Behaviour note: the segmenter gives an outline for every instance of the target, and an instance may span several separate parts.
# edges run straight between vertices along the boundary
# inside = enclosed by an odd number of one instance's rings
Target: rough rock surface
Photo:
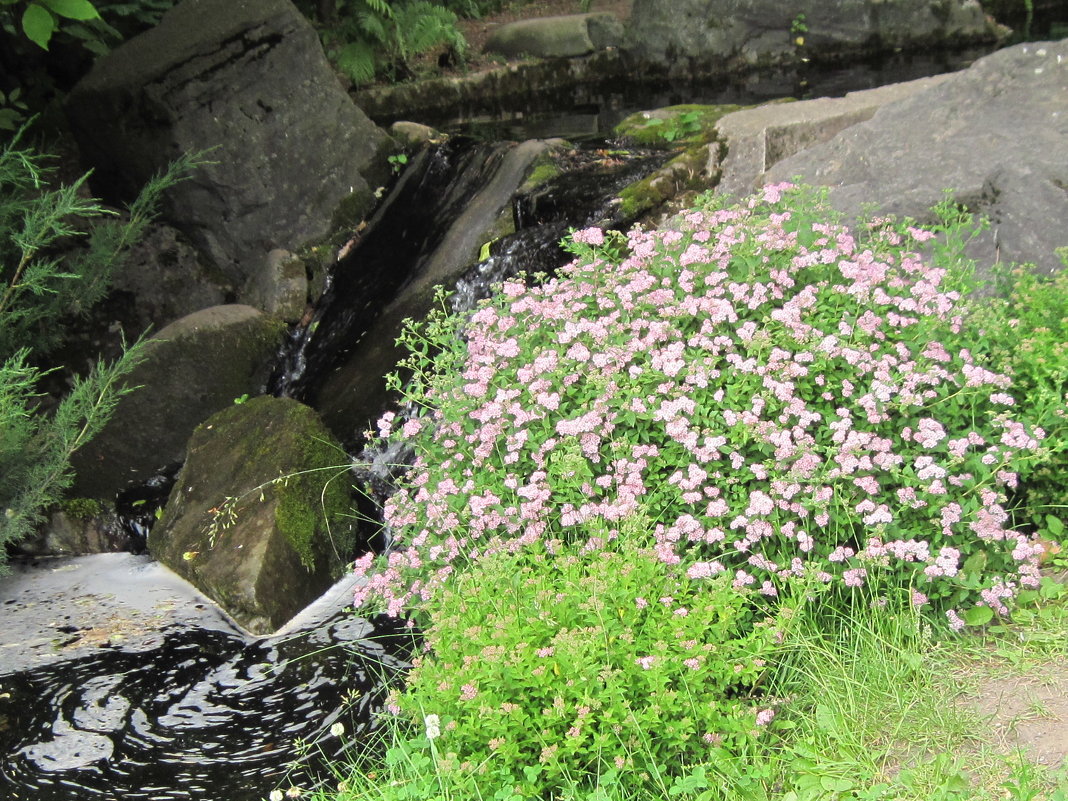
[[[580,57],[605,48],[618,46],[622,42],[624,31],[622,23],[612,13],[589,13],[536,18],[505,24],[494,30],[485,43],[484,50],[511,58],[526,56],[542,58]]]
[[[105,511],[102,505],[90,502],[81,511],[75,503],[70,510],[61,507],[51,512],[33,535],[13,546],[13,553],[20,555],[43,557],[106,553],[111,552],[130,552],[137,547],[137,542],[124,529],[115,513],[110,510]]]
[[[186,442],[196,426],[212,414],[233,404],[234,398],[260,392],[267,379],[269,364],[283,337],[284,325],[251,307],[237,304],[208,308],[179,319],[159,332],[148,346],[147,359],[130,374],[126,385],[140,388],[121,399],[111,420],[99,435],[75,454],[73,462],[77,475],[72,495],[109,499],[130,481],[146,480],[159,469],[184,459]]]
[[[250,277],[242,293],[248,304],[284,321],[291,323],[299,321],[305,312],[308,299],[309,285],[305,267],[301,259],[288,251],[276,248],[266,255],[264,268]]]
[[[880,107],[937,85],[948,76],[941,75],[849,93],[842,98],[820,98],[798,102],[772,103],[724,115],[716,124],[717,140],[710,149],[707,173],[712,174],[719,168],[721,175],[717,188],[717,193],[740,197],[748,194],[764,184],[764,172],[776,163],[805,149],[828,140],[846,128],[870,119]],[[726,149],[726,155],[720,158],[721,144]]]
[[[929,221],[929,208],[943,199],[945,189],[971,210],[989,216],[992,225],[972,243],[971,253],[983,266],[999,261],[1033,262],[1046,272],[1062,267],[1054,249],[1068,244],[1068,39],[1060,42],[1023,44],[994,53],[931,88],[880,108],[870,120],[846,129],[829,141],[779,162],[767,172],[766,181],[788,180],[800,175],[808,183],[831,186],[830,203],[849,215],[858,215],[865,204],[873,204],[884,212]]]
[[[158,329],[188,314],[213,306],[223,304],[234,294],[234,289],[224,275],[212,265],[206,257],[200,255],[185,235],[173,227],[162,223],[154,223],[148,227],[145,235],[132,247],[112,281],[112,292],[122,294],[124,307],[134,318],[124,320],[126,330],[140,332],[151,326]]]
[[[626,50],[639,61],[674,72],[701,71],[710,67],[778,63],[802,57],[829,56],[866,50],[953,44],[993,38],[994,31],[976,0],[826,0],[817,4],[800,0],[635,0],[627,29]],[[797,45],[796,36],[803,35],[803,45]]]
[[[185,0],[168,12],[157,27],[132,39],[101,59],[71,94],[67,110],[84,156],[95,168],[94,189],[109,199],[128,199],[169,160],[184,152],[215,148],[208,157],[214,162],[169,192],[166,214],[239,288],[273,247],[294,248],[326,233],[339,206],[345,200],[348,213],[364,214],[373,204],[373,187],[385,180],[388,137],[351,102],[326,61],[314,29],[288,0]]]
[[[214,600],[252,634],[273,632],[324,592],[341,571],[352,537],[340,528],[339,515],[348,510],[348,457],[326,430],[313,410],[291,399],[261,397],[219,412],[199,426],[189,442],[188,457],[162,517],[148,541],[152,555]]]

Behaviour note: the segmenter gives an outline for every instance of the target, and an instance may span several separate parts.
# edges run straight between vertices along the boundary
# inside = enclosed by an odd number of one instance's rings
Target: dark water
[[[610,136],[613,127],[634,112],[685,103],[751,105],[781,98],[837,97],[855,91],[962,69],[993,49],[988,46],[949,51],[887,54],[847,66],[811,64],[702,81],[643,79],[640,75],[624,81],[617,77],[549,93],[513,106],[505,99],[495,99],[493,108],[467,107],[419,120],[439,128],[491,140],[537,138],[559,136],[575,140]],[[393,122],[388,116],[380,122]]]
[[[363,748],[373,723],[371,711],[380,704],[385,679],[394,678],[405,664],[407,635],[391,635],[388,626],[343,614],[334,621],[285,638],[254,640],[216,631],[165,631],[157,648],[139,654],[104,648],[94,656],[0,678],[0,798],[38,801],[207,799],[221,801],[259,801],[275,786],[309,788],[325,778],[324,760],[343,758],[347,747]],[[330,727],[340,721],[346,729],[341,738],[330,734]]]

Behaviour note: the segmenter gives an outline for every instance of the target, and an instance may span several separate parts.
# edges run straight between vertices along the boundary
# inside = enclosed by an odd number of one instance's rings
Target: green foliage
[[[655,117],[648,120],[646,124],[646,128],[657,128],[656,135],[660,138],[670,143],[693,136],[701,131],[701,113],[695,110],[687,111],[666,119]]]
[[[410,61],[417,55],[439,48],[449,48],[461,58],[466,49],[466,43],[456,26],[456,13],[441,5],[423,0],[336,0],[327,4],[327,14],[317,11],[324,47],[328,55],[340,69],[356,83],[366,83],[381,74],[394,79],[410,77],[413,73]],[[305,14],[311,15],[305,4]]]
[[[53,322],[68,315],[81,315],[102,298],[123,252],[139,238],[156,213],[164,190],[201,162],[202,154],[191,154],[178,159],[162,173],[152,178],[123,217],[105,209],[84,192],[85,175],[69,185],[48,188],[46,158],[20,146],[18,136],[0,151],[0,357],[8,357],[19,348],[32,345],[38,356],[58,343],[63,331]]]
[[[970,269],[960,250],[969,230],[955,208],[942,207],[941,239],[906,222],[873,221],[852,231],[841,225],[818,193],[775,185],[743,206],[724,207],[720,198],[681,216],[670,230],[630,232],[622,259],[616,237],[594,228],[576,232],[566,245],[578,258],[551,282],[530,288],[513,281],[473,315],[460,340],[449,336],[458,323],[438,314],[403,341],[414,344],[408,364],[417,380],[399,388],[413,407],[429,409],[399,431],[420,457],[386,510],[398,547],[385,566],[358,564],[373,580],[356,595],[396,614],[409,604],[417,615],[451,571],[468,569],[488,549],[519,548],[540,537],[583,543],[589,519],[619,520],[638,509],[655,523],[648,535],[662,560],[682,563],[695,580],[724,571],[773,600],[796,579],[814,572],[846,597],[866,584],[916,589],[916,604],[935,606],[955,628],[1008,612],[1008,603],[1020,588],[1038,586],[1038,545],[1005,527],[1007,492],[1044,451],[1031,399],[1009,395],[1011,379],[988,369],[963,343],[960,294],[970,283]]]
[[[135,342],[114,364],[98,363],[84,376],[75,378],[71,389],[50,414],[43,411],[37,385],[43,373],[38,364],[43,353],[62,339],[62,321],[85,311],[106,292],[108,278],[126,250],[154,217],[162,192],[198,163],[196,156],[183,158],[151,181],[130,208],[124,222],[82,193],[85,176],[71,184],[50,188],[46,181],[45,158],[26,148],[20,148],[18,136],[0,152],[0,546],[21,539],[30,532],[48,506],[58,501],[71,480],[70,457],[102,428],[120,398],[131,390],[122,382],[144,355],[145,341]]]
[[[798,47],[802,47],[805,43],[804,34],[809,31],[806,21],[806,17],[804,13],[798,13],[791,22],[790,30],[790,34],[794,44]]]
[[[1052,276],[1043,276],[1023,267],[1000,275],[998,287],[1000,297],[984,298],[970,305],[968,330],[973,334],[966,343],[995,370],[1011,376],[1017,402],[1026,406],[1028,417],[1046,432],[1045,444],[1037,459],[1023,466],[1020,472],[1021,483],[1013,510],[1016,524],[1039,532],[1046,539],[1067,546],[1064,523],[1068,520],[1068,415],[1068,272],[1059,272]]]
[[[387,160],[391,167],[392,172],[395,174],[400,174],[409,161],[407,154],[401,153],[390,155]]]
[[[15,131],[22,127],[26,120],[28,112],[28,107],[22,99],[22,91],[19,86],[6,93],[0,91],[0,131]]]
[[[98,362],[87,376],[76,378],[73,386],[50,416],[37,410],[36,384],[41,375],[40,369],[28,364],[29,349],[21,349],[0,364],[0,526],[0,547],[24,538],[41,518],[43,510],[58,501],[73,479],[69,463],[73,454],[101,430],[121,397],[132,390],[121,382],[143,358],[146,342],[138,341],[126,349],[122,357],[112,364]],[[5,557],[0,549],[0,568]]]
[[[23,34],[38,47],[47,50],[52,37],[65,20],[83,21],[99,18],[99,12],[90,0],[30,0],[24,3],[19,0],[0,0],[0,5],[21,7],[20,23]]]
[[[712,140],[715,135],[715,127],[721,117],[742,107],[732,104],[709,105],[693,104],[683,104],[660,109],[655,117],[649,112],[640,112],[629,116],[616,125],[613,133],[625,141],[655,147],[667,144],[671,146],[705,144]]]
[[[441,720],[439,780],[455,797],[476,797],[476,786],[509,787],[522,798],[580,796],[614,783],[615,793],[663,797],[680,793],[698,769],[717,785],[724,771],[770,729],[774,712],[757,688],[779,646],[794,608],[784,604],[770,619],[752,609],[748,592],[736,590],[727,576],[697,586],[681,572],[658,562],[642,541],[651,521],[636,518],[623,524],[619,539],[609,543],[607,530],[590,531],[604,543],[604,548],[572,548],[557,542],[519,554],[497,554],[462,576],[442,594],[426,636],[428,653],[408,676],[406,690],[394,698],[402,714],[422,729],[425,715],[432,712]]]
[[[935,232],[879,219],[848,232],[816,195],[780,184],[735,208],[711,201],[656,232],[575,231],[566,245],[578,258],[550,282],[511,281],[467,319],[440,310],[401,338],[411,354],[391,383],[418,412],[404,422],[388,412],[379,423],[380,435],[410,441],[419,458],[386,508],[395,547],[376,569],[370,555],[356,565],[368,582],[356,595],[424,625],[427,649],[388,704],[386,759],[347,778],[337,799],[495,798],[871,801],[1062,798],[1057,776],[1025,761],[969,748],[989,726],[959,705],[960,674],[950,662],[967,638],[949,637],[930,607],[946,609],[953,627],[989,623],[974,650],[1008,660],[1064,661],[1065,588],[1037,575],[1033,540],[1004,527],[1006,490],[1059,449],[1064,298],[1043,279],[1020,278],[1004,303],[961,299],[972,283],[962,248],[973,227],[958,207],[942,203]],[[1005,576],[1015,584],[1015,619],[1007,619]]]
[[[10,71],[6,85],[0,85],[0,131],[13,131],[20,127],[32,109],[38,111],[46,107],[57,91],[52,75],[64,77],[55,79],[64,86],[90,67],[91,58],[105,54],[122,41],[156,24],[164,12],[174,5],[175,0],[134,0],[130,2],[106,0],[0,0],[0,47],[9,51],[3,63]],[[3,92],[8,89],[6,101]]]

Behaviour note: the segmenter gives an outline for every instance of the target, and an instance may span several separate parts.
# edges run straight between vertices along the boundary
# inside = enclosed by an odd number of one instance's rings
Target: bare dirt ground
[[[1026,673],[1012,671],[1002,675],[979,668],[980,673],[961,676],[964,686],[960,700],[990,726],[984,736],[998,751],[1007,754],[1021,752],[1036,763],[1052,769],[1068,768],[1068,664],[1055,662],[1028,667]]]

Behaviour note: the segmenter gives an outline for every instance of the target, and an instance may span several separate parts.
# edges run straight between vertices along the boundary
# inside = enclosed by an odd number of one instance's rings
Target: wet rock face
[[[284,324],[250,307],[236,304],[212,307],[181,318],[157,333],[148,347],[146,360],[130,374],[126,385],[140,388],[121,399],[111,420],[98,435],[74,455],[73,464],[77,473],[72,495],[109,500],[130,481],[145,481],[161,468],[183,460],[188,439],[195,427],[214,413],[232,405],[235,398],[261,392],[269,374],[269,365],[283,338]]]
[[[188,457],[162,517],[148,540],[151,554],[210,597],[254,635],[274,631],[321,595],[340,572],[351,548],[351,533],[345,529],[343,514],[349,510],[348,458],[311,409],[295,400],[261,397],[222,411],[199,426],[189,442]]]
[[[797,48],[804,47],[806,57],[855,52],[865,49],[888,50],[899,47],[937,46],[993,39],[993,29],[976,0],[828,0],[816,4],[802,0],[635,0],[627,32],[627,50],[640,61],[673,72],[698,71],[713,66],[740,66],[787,62],[800,55]],[[803,43],[798,45],[797,36],[803,36]]]
[[[132,39],[102,59],[70,95],[68,113],[84,157],[95,169],[94,190],[111,200],[131,198],[154,172],[183,152],[214,148],[207,157],[214,162],[169,192],[166,215],[239,288],[262,264],[273,247],[294,248],[326,233],[339,204],[347,198],[365,213],[373,203],[373,189],[388,176],[387,151],[391,140],[349,100],[326,61],[315,31],[288,0],[185,0],[165,15],[158,27]]]

